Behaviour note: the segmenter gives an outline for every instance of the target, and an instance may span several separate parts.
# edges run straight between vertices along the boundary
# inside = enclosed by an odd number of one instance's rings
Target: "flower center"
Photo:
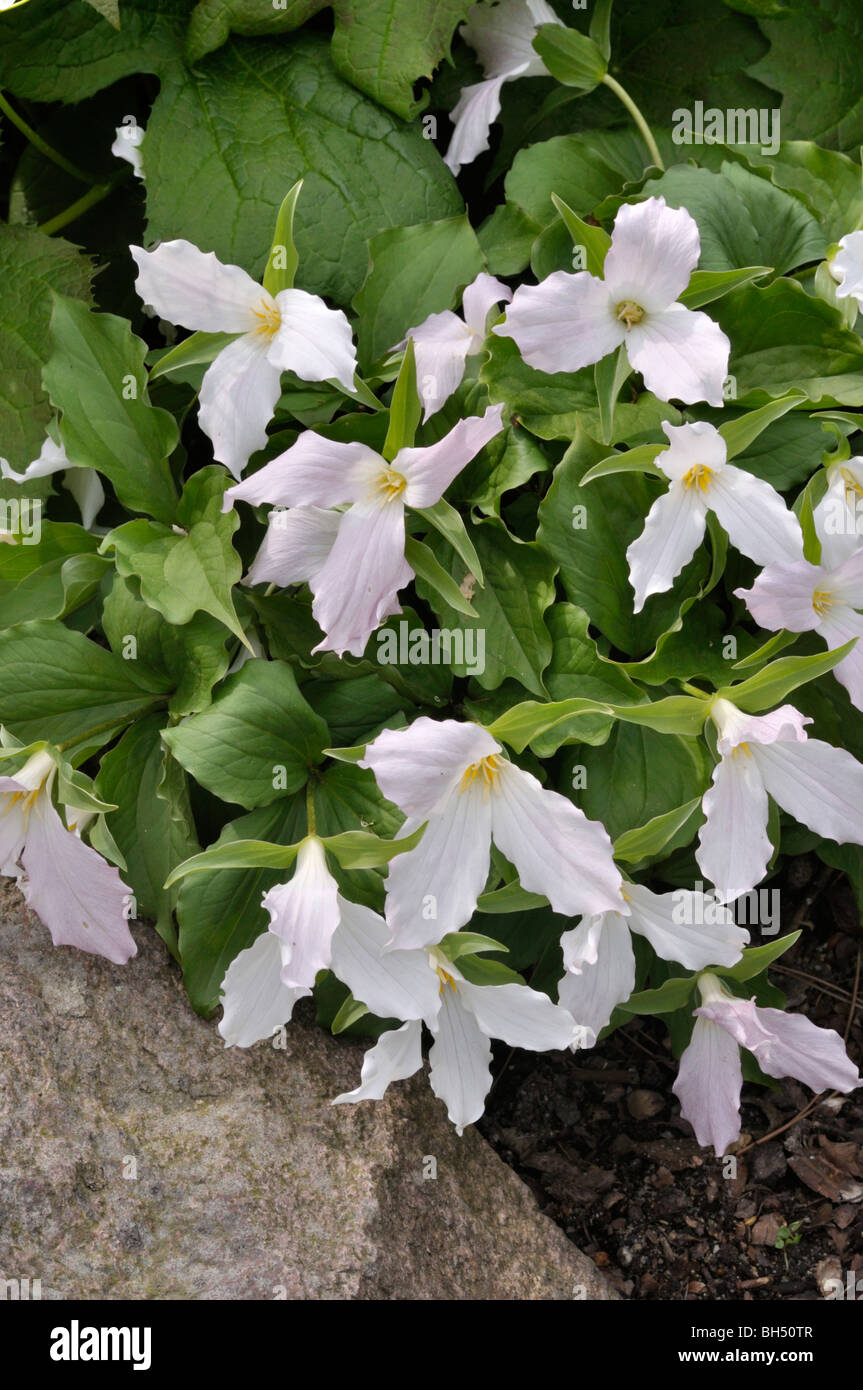
[[[732,757],[737,757],[742,752],[746,757],[751,758],[752,756],[751,750],[746,742],[742,742],[735,746],[732,751]]]
[[[440,993],[443,994],[444,989],[447,984],[452,988],[453,992],[456,992],[456,986],[453,977],[445,970],[440,966],[436,966],[435,971],[440,981]]]
[[[645,312],[641,306],[634,301],[628,299],[618,303],[615,309],[615,316],[617,320],[624,323],[627,331],[643,320]]]
[[[401,496],[407,485],[407,479],[397,470],[387,466],[378,476],[375,481],[375,486],[378,492],[383,494],[384,502],[390,502]]]
[[[24,791],[26,790],[17,791],[7,794],[6,804],[3,810],[3,815],[8,814],[12,807],[23,801],[23,808],[26,816],[29,816],[39,794],[40,788],[33,790]]]
[[[714,473],[707,465],[699,463],[694,465],[684,474],[682,481],[685,488],[696,487],[703,492],[707,489]]]
[[[835,598],[831,591],[823,589],[816,589],[813,593],[812,598],[812,602],[814,610],[819,616],[823,616],[827,611],[835,602]]]
[[[503,759],[497,754],[484,757],[479,761],[467,767],[462,777],[459,790],[463,792],[469,789],[477,782],[482,786],[483,800],[487,799],[496,782],[503,764]]]
[[[845,485],[846,497],[850,495],[863,496],[863,489],[851,471],[845,468],[840,468],[840,475]]]
[[[273,337],[281,326],[281,314],[276,304],[262,300],[257,308],[252,310],[254,317],[259,321],[253,331],[257,335]]]

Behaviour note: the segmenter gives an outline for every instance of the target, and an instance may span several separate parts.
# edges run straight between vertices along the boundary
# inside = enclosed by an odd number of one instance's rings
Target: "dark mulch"
[[[594,1049],[574,1055],[502,1053],[481,1131],[535,1192],[540,1205],[597,1264],[626,1298],[656,1300],[818,1300],[831,1288],[825,1281],[854,1273],[863,1299],[863,1088],[850,1097],[828,1095],[803,1115],[814,1097],[795,1081],[784,1081],[777,1092],[746,1083],[743,1094],[743,1134],[734,1149],[736,1165],[698,1147],[671,1091],[677,1068],[661,1021],[637,1018]],[[772,968],[771,977],[787,996],[788,1007],[847,1037],[850,1055],[863,1063],[863,980],[859,979],[863,932],[848,881],[807,855],[786,866],[782,902],[791,908],[782,929],[802,927],[801,940]]]

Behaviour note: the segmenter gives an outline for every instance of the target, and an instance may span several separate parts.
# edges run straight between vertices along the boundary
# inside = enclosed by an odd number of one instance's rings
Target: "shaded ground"
[[[743,1134],[735,1147],[736,1166],[698,1147],[671,1091],[677,1068],[661,1021],[637,1018],[591,1051],[570,1055],[501,1054],[482,1131],[534,1191],[541,1206],[600,1267],[626,1298],[659,1300],[818,1299],[830,1290],[825,1281],[855,1272],[863,1299],[863,1088],[850,1097],[828,1095],[810,1110],[813,1095],[794,1081],[783,1081],[776,1092],[748,1083],[743,1092]],[[783,902],[793,906],[783,931],[802,926],[801,940],[771,969],[771,978],[786,994],[789,1007],[846,1036],[850,1054],[859,1065],[863,1059],[863,982],[859,979],[863,932],[848,881],[810,855],[790,862],[783,883]]]

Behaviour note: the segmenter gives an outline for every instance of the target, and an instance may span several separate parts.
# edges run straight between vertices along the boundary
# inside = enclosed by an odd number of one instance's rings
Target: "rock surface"
[[[195,1016],[183,995],[178,973],[151,928],[136,928],[139,955],[125,968],[67,948],[53,949],[48,933],[4,879],[0,888],[0,1279],[41,1279],[41,1298],[403,1300],[445,1299],[546,1300],[614,1297],[596,1267],[538,1209],[530,1192],[474,1130],[459,1140],[423,1077],[396,1084],[383,1102],[331,1108],[328,1101],[358,1083],[362,1049],[302,1021],[287,1028],[287,1048],[225,1049],[213,1025]]]

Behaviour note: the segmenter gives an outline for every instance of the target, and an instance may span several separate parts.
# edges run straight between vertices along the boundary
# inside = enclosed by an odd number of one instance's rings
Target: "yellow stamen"
[[[624,323],[627,331],[634,325],[639,323],[643,320],[645,312],[641,306],[632,300],[623,300],[615,307],[615,315],[617,320]]]
[[[383,470],[376,480],[376,486],[379,492],[384,493],[384,500],[388,502],[397,499],[404,491],[407,485],[407,480],[399,471],[388,467]]]
[[[751,751],[746,742],[740,742],[732,751],[732,756],[735,757],[741,752],[751,759],[752,755]]]
[[[24,803],[24,807],[27,814],[31,811],[35,803],[40,789],[38,788],[29,792],[24,790],[9,793],[7,802],[3,810],[4,815],[15,805],[20,801]]]
[[[823,616],[834,603],[836,598],[829,590],[817,589],[813,592],[812,598],[812,602],[814,610],[819,616]]]
[[[260,321],[253,331],[255,334],[270,337],[274,336],[281,325],[281,315],[277,306],[273,303],[262,300],[257,308],[252,310],[254,317]]]
[[[456,992],[456,986],[453,977],[440,966],[436,966],[435,971],[440,981],[440,993],[442,994],[446,985],[449,984],[453,991]]]
[[[682,481],[685,488],[694,486],[703,492],[708,488],[714,472],[707,465],[699,463],[690,468],[683,477]]]
[[[483,798],[486,801],[495,784],[504,761],[499,755],[495,754],[486,757],[466,768],[460,783],[460,791],[467,791],[477,780],[482,784]]]
[[[840,468],[840,475],[845,485],[846,497],[847,499],[851,493],[859,496],[863,496],[863,488],[851,471],[845,468]]]

